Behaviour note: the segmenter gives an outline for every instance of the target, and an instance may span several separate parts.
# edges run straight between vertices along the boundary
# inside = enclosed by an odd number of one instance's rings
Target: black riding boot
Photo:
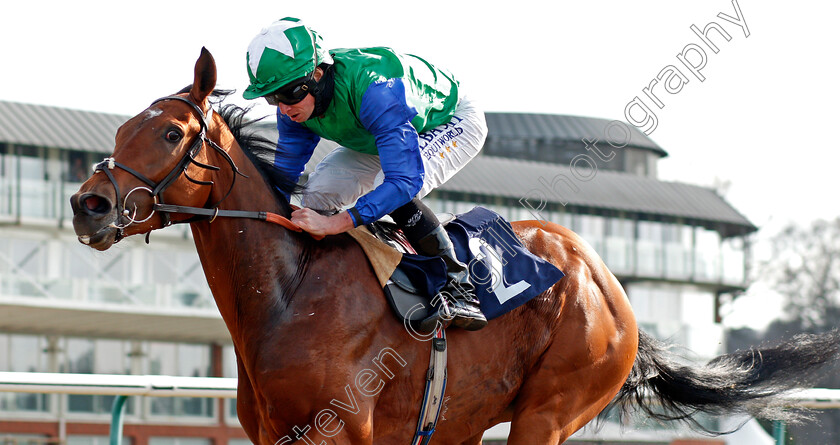
[[[451,325],[472,331],[482,329],[488,323],[480,308],[479,302],[476,296],[474,285],[470,282],[467,265],[457,259],[452,242],[443,227],[438,225],[434,230],[416,243],[415,248],[419,254],[429,256],[440,256],[444,261],[447,268],[447,283],[441,291],[440,302],[433,314],[421,321],[419,328],[425,332],[433,331],[439,319],[451,318]]]
[[[450,324],[469,330],[478,330],[487,325],[487,321],[480,309],[474,286],[470,283],[467,266],[457,259],[450,239],[433,212],[416,198],[389,214],[402,229],[408,240],[418,253],[427,256],[440,256],[447,266],[447,283],[436,299],[436,305],[430,315],[420,322],[420,331],[432,333],[439,323],[444,329]]]

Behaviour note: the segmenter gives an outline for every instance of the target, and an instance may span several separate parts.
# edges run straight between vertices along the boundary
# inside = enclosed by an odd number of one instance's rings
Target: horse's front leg
[[[263,432],[261,432],[260,417],[258,410],[259,405],[256,399],[256,395],[248,377],[247,371],[243,365],[242,361],[237,353],[236,358],[238,373],[238,379],[236,405],[238,418],[243,429],[246,433],[251,441],[255,443],[260,443]]]
[[[262,445],[292,445],[315,444],[320,445],[324,444],[331,445],[335,444],[366,445],[373,445],[373,427],[372,422],[373,416],[372,407],[363,407],[356,413],[345,413],[339,408],[332,406],[313,413],[308,422],[293,425],[286,435]]]
[[[346,372],[336,372],[334,376],[319,377],[310,370],[310,379],[283,380],[282,377],[269,378],[270,384],[264,387],[265,399],[270,404],[263,409],[263,424],[270,433],[267,441],[261,437],[261,445],[311,445],[334,444],[373,445],[373,413],[377,398],[372,394],[361,393],[352,383],[344,383]]]

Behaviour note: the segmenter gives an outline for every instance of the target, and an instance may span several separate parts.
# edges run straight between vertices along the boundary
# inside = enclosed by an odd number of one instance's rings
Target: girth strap
[[[421,410],[416,432],[411,445],[426,445],[430,442],[440,415],[440,410],[443,404],[447,377],[447,343],[444,329],[437,329],[432,340],[430,363]]]

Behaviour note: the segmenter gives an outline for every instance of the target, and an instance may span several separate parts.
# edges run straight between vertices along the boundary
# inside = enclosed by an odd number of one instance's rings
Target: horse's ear
[[[191,98],[197,103],[203,103],[216,86],[217,74],[214,58],[206,48],[202,47],[201,54],[196,63],[194,71],[194,80],[190,94]]]

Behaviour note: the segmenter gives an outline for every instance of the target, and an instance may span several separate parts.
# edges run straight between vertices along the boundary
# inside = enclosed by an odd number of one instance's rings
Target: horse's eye
[[[182,134],[178,131],[173,129],[168,131],[165,136],[166,139],[171,142],[175,142],[179,141],[182,137]]]

